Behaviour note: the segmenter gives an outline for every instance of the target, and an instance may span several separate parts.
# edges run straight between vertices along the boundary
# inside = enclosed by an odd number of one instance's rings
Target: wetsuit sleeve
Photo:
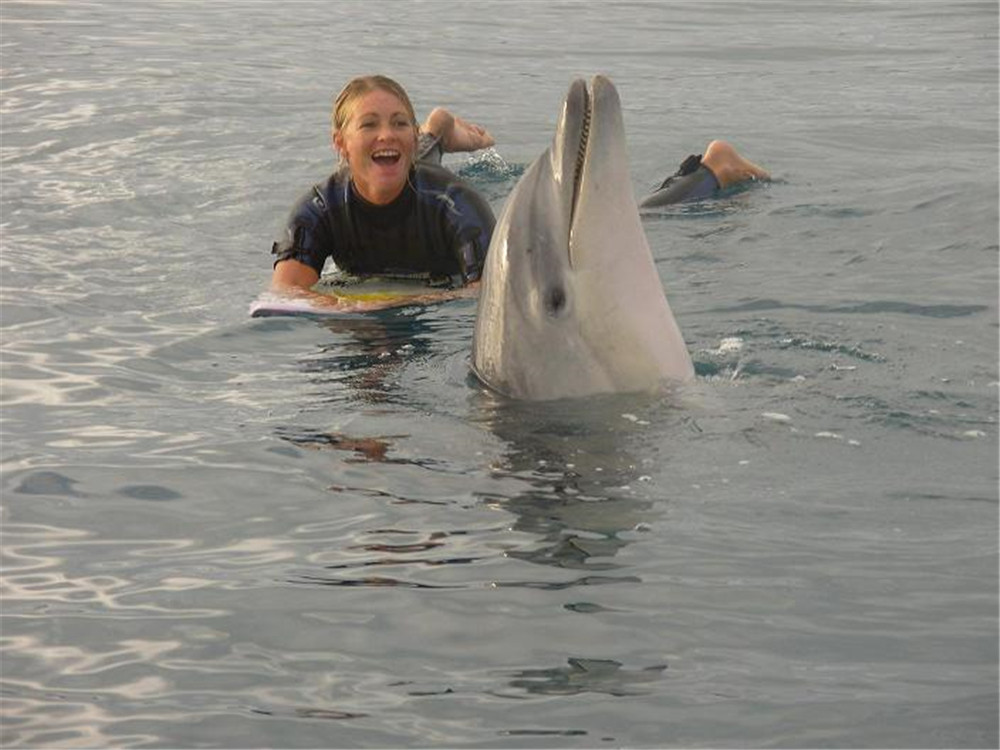
[[[453,216],[453,248],[458,262],[463,283],[478,281],[481,275],[495,223],[493,212],[485,199],[469,186],[463,185],[455,185],[450,192],[456,210]]]
[[[326,206],[318,191],[313,190],[297,202],[290,213],[282,236],[273,243],[271,252],[275,256],[274,265],[284,260],[293,259],[310,266],[320,275],[327,259],[332,254],[333,244],[326,218]]]

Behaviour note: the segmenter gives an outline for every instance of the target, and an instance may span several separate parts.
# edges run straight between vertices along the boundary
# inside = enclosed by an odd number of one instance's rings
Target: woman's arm
[[[284,293],[296,295],[305,293],[312,294],[311,287],[319,281],[319,275],[311,266],[293,259],[285,259],[276,264],[272,275],[271,290],[276,293]]]

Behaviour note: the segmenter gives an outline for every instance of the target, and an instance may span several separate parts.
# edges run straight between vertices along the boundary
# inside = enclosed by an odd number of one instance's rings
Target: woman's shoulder
[[[300,194],[291,209],[291,215],[303,218],[309,217],[318,218],[342,203],[347,199],[345,189],[350,179],[341,169],[329,176],[326,180],[316,183]]]
[[[414,165],[415,181],[418,190],[422,189],[443,191],[443,190],[475,191],[470,183],[444,166],[437,164],[420,162]]]
[[[309,195],[321,197],[326,204],[330,206],[344,202],[348,196],[348,189],[350,182],[350,174],[348,169],[344,167],[336,170],[325,180],[314,185]]]
[[[415,189],[419,198],[451,213],[484,215],[492,219],[492,211],[485,199],[470,182],[444,167],[432,164],[417,164],[415,168]]]

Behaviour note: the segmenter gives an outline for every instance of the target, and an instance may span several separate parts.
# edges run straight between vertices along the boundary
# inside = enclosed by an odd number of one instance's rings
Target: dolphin
[[[641,223],[629,173],[623,121],[618,93],[608,77],[594,76],[589,87],[583,79],[575,79],[569,87],[551,146],[529,166],[508,198],[493,233],[482,277],[471,356],[472,371],[490,388],[513,399],[537,401],[621,392],[652,392],[693,379],[693,367],[680,330],[669,307]]]

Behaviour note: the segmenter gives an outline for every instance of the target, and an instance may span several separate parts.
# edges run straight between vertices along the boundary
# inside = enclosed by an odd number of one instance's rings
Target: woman
[[[454,151],[469,151],[494,145],[488,131],[436,108],[420,128],[407,93],[398,83],[382,75],[354,78],[337,97],[333,113],[332,142],[341,159],[340,168],[325,182],[315,186],[292,209],[284,236],[271,250],[276,257],[272,279],[272,292],[306,299],[315,306],[346,311],[370,310],[415,302],[427,302],[466,296],[478,280],[496,219],[487,203],[472,187],[440,165],[441,154]],[[424,295],[396,300],[358,302],[311,291],[329,257],[340,270],[359,275],[381,275],[425,278],[433,286],[447,287]],[[453,277],[460,277],[461,288],[451,289]]]

